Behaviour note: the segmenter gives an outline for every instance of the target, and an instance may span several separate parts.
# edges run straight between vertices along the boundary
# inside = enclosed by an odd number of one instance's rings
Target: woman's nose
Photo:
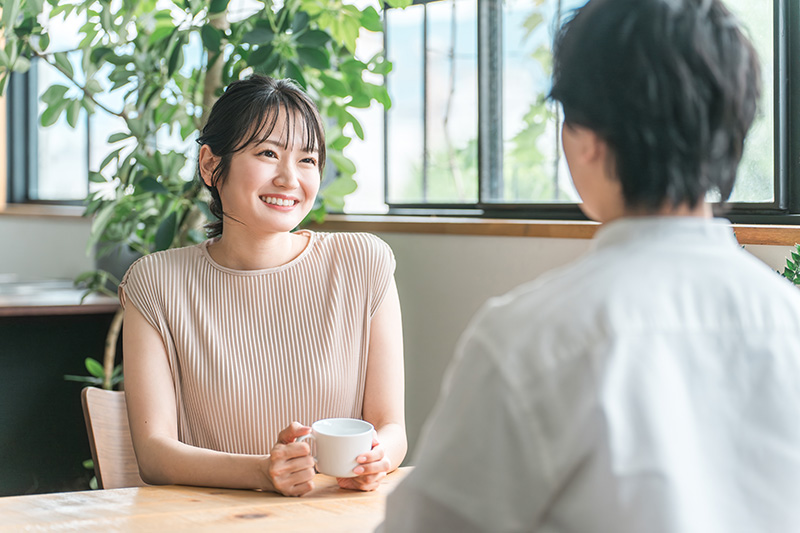
[[[298,170],[296,165],[291,162],[286,161],[281,163],[278,168],[278,173],[274,180],[277,185],[289,189],[296,188],[299,182],[298,177]]]

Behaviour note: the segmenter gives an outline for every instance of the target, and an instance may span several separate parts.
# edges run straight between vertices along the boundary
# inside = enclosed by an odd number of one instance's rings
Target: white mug
[[[332,418],[317,421],[312,424],[312,432],[297,439],[297,442],[311,441],[313,455],[319,472],[335,477],[342,478],[357,477],[353,471],[359,464],[356,460],[358,456],[371,450],[373,441],[373,425],[363,420],[348,418]]]

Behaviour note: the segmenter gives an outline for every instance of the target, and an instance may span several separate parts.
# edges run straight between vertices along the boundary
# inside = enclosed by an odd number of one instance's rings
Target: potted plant
[[[81,113],[105,113],[116,118],[121,128],[108,137],[109,152],[98,168],[90,169],[88,179],[95,187],[86,200],[85,216],[93,217],[88,252],[99,257],[122,245],[142,255],[203,240],[202,224],[211,218],[202,187],[193,178],[195,150],[174,147],[189,144],[203,124],[212,104],[228,83],[249,72],[294,79],[309,92],[327,121],[328,159],[336,171],[326,173],[317,204],[309,216],[319,222],[328,209],[342,209],[344,196],[355,190],[355,165],[342,152],[351,140],[350,131],[363,140],[364,132],[351,110],[370,106],[374,100],[387,107],[391,104],[385,86],[365,80],[370,74],[382,76],[392,68],[381,53],[365,60],[355,57],[356,41],[361,31],[382,32],[381,16],[372,6],[361,9],[338,0],[263,0],[246,12],[234,12],[228,0],[175,0],[167,5],[153,0],[78,0],[69,4],[55,0],[10,0],[4,3],[0,28],[6,42],[0,52],[0,95],[11,72],[26,72],[34,58],[57,70],[67,82],[50,85],[43,93],[42,126],[54,124],[63,113],[74,128]],[[47,23],[55,18],[75,15],[84,18],[77,50],[51,50]],[[82,274],[77,280],[89,290],[114,294],[119,279],[103,269]],[[122,315],[114,319],[107,338],[102,386],[110,388],[114,379],[114,358]],[[119,94],[119,107],[103,104],[101,94]],[[412,0],[388,0],[389,7],[405,7]],[[99,367],[89,362],[86,368],[95,375]]]

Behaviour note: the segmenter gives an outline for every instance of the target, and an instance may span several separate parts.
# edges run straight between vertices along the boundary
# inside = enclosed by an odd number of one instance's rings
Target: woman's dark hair
[[[593,131],[607,142],[613,153],[614,172],[620,181],[627,207],[654,211],[666,205],[698,205],[708,191],[719,190],[724,202],[729,198],[743,150],[744,139],[754,119],[760,90],[760,75],[757,54],[733,16],[720,0],[591,0],[563,25],[555,40],[553,86],[549,96],[563,104],[565,123],[580,125]]]
[[[293,81],[286,79],[279,80],[259,75],[252,75],[247,78],[231,83],[213,106],[206,124],[197,140],[198,145],[207,145],[213,154],[221,159],[212,172],[210,187],[199,175],[200,181],[210,192],[212,198],[209,204],[210,212],[219,219],[206,225],[206,231],[209,238],[221,235],[223,226],[223,207],[217,186],[225,181],[233,155],[250,145],[263,142],[271,135],[281,112],[286,117],[285,126],[281,139],[288,145],[295,127],[295,120],[301,121],[302,130],[305,134],[305,151],[318,151],[320,177],[326,161],[325,140],[323,122],[315,104]]]

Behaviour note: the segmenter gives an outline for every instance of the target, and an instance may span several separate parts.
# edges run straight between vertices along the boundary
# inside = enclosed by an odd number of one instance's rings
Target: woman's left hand
[[[391,467],[389,459],[386,457],[385,450],[377,439],[377,434],[373,433],[373,438],[372,449],[368,452],[359,456],[356,461],[360,464],[353,470],[357,477],[347,478],[336,478],[340,487],[346,489],[366,491],[373,491],[377,489],[381,481],[389,471]]]

